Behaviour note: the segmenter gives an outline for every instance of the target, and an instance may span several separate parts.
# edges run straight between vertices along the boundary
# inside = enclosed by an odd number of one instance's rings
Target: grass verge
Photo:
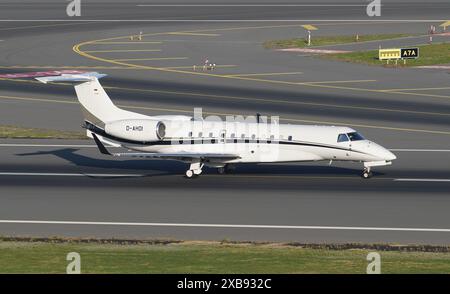
[[[30,128],[14,126],[4,125],[0,125],[0,138],[35,139],[87,139],[86,135],[82,132],[61,131],[57,130],[51,130],[35,128]]]
[[[251,243],[237,244],[214,242],[155,242],[151,243],[89,242],[44,242],[4,241],[0,244],[0,273],[64,273],[67,265],[66,256],[69,252],[78,252],[81,257],[81,273],[355,273],[364,274],[368,263],[365,256],[374,249],[355,249],[335,250],[324,248],[318,249],[276,244],[255,244]],[[378,251],[381,256],[381,273],[450,273],[450,253],[390,251]]]
[[[434,65],[450,64],[450,43],[438,43],[440,44],[423,45],[419,46],[419,58],[414,60],[407,60],[405,65],[403,61],[399,61],[397,66],[406,67]],[[329,59],[347,62],[360,63],[371,65],[382,65],[386,66],[386,61],[382,61],[378,60],[378,50],[373,50],[369,51],[361,51],[348,53],[332,54],[321,55],[321,58]],[[390,61],[390,66],[395,66],[395,61]]]
[[[312,36],[312,47],[319,46],[346,44],[354,43],[372,41],[392,39],[408,37],[413,35],[407,34],[379,34],[375,35],[360,35],[358,42],[356,42],[356,35],[342,36]],[[264,42],[263,46],[268,49],[300,48],[308,47],[306,38],[293,38],[295,39],[279,40],[272,40]]]

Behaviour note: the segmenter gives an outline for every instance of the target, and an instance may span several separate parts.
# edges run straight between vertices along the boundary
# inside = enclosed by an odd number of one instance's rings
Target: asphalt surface
[[[318,28],[312,35],[395,33],[415,34],[410,38],[324,48],[347,50],[422,44],[427,42],[426,31],[430,24],[439,25],[445,17],[446,2],[395,1],[385,4],[380,21],[369,20],[362,6],[315,6],[291,7],[299,1],[284,2],[285,7],[255,6],[211,6],[175,7],[137,6],[156,2],[122,3],[115,1],[111,5],[89,4],[79,22],[35,21],[67,18],[58,3],[47,2],[38,8],[32,4],[2,4],[0,19],[33,20],[0,22],[0,73],[69,69],[94,70],[110,74],[101,82],[115,102],[128,109],[149,114],[191,114],[194,107],[202,107],[205,115],[254,114],[278,115],[282,121],[293,123],[348,125],[360,130],[365,136],[392,150],[398,157],[392,166],[376,168],[374,178],[364,181],[358,176],[362,168],[359,164],[339,163],[330,166],[326,163],[277,165],[239,165],[233,175],[218,176],[213,169],[194,181],[183,179],[186,164],[166,161],[117,160],[99,155],[90,141],[0,140],[0,233],[4,235],[47,235],[152,238],[255,240],[316,242],[382,242],[436,244],[448,244],[450,240],[449,196],[450,188],[450,115],[449,76],[447,70],[427,69],[396,69],[343,63],[322,59],[307,53],[280,52],[263,48],[263,41],[304,36],[305,30],[299,25],[310,24]],[[0,124],[78,131],[82,119],[73,89],[65,85],[41,85],[28,79],[0,80]],[[193,70],[207,57],[219,65],[215,71]],[[129,36],[143,31],[143,42],[130,42]],[[342,21],[291,22],[291,19],[338,20]],[[449,36],[436,36],[436,41],[447,41]],[[355,5],[361,2],[350,1],[342,4]]]

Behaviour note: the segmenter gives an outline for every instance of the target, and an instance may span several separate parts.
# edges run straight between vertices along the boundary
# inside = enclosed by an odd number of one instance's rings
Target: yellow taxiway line
[[[220,36],[220,34],[212,34],[204,33],[186,32],[169,32],[168,35],[179,35],[186,36],[184,35],[191,36],[206,36],[211,37]]]
[[[326,85],[320,84],[296,83],[259,79],[247,77],[228,77],[223,75],[201,72],[184,71],[179,69],[188,68],[192,67],[157,67],[145,66],[121,62],[116,61],[91,55],[80,49],[83,46],[96,43],[97,42],[101,42],[117,40],[128,39],[129,36],[123,36],[83,42],[73,46],[73,51],[80,55],[93,60],[129,67],[136,69],[143,69],[168,72],[175,73],[224,78],[255,81],[267,83],[278,83],[290,85],[300,85],[326,88],[350,90],[370,92],[376,93],[380,91],[377,90],[347,87]],[[296,24],[294,25],[275,25],[261,26],[241,27],[237,27],[217,29],[186,31],[183,33],[192,33],[199,32],[197,33],[216,31],[214,32],[253,29],[264,29],[271,28],[294,27],[300,27],[300,25]],[[145,36],[156,36],[167,35],[168,31],[159,33],[146,34]],[[396,91],[390,93],[405,95],[410,95],[410,93]],[[436,95],[418,94],[416,95],[424,96],[437,97]],[[439,95],[438,98],[450,98],[450,96],[443,96]],[[171,32],[174,33],[181,33],[179,32]],[[372,125],[367,127],[373,127]],[[417,129],[412,131],[418,131]]]
[[[163,57],[159,58],[138,58],[132,59],[134,58],[128,59],[113,59],[116,61],[143,61],[166,60],[181,60],[188,59],[188,57]]]
[[[336,81],[321,81],[303,82],[298,83],[301,84],[330,84],[347,83],[360,83],[371,82],[375,82],[378,80],[338,80]]]
[[[344,122],[319,121],[315,120],[294,119],[289,118],[280,119],[281,121],[301,123],[323,124],[332,125],[343,125],[348,126],[368,128],[389,130],[394,131],[417,132],[424,133],[439,134],[450,135],[450,131],[424,130],[426,129],[399,128],[395,127],[381,126],[359,124]],[[53,103],[70,104],[79,104],[78,102],[72,101],[67,101],[50,99],[42,98],[20,97],[14,96],[0,96],[0,99],[20,100],[27,101],[36,101]],[[192,113],[194,110],[188,110],[173,108],[166,108],[146,107],[142,106],[120,105],[119,103],[118,107],[130,109],[140,109],[144,110],[172,112],[187,113]],[[209,115],[227,116],[231,116],[236,115],[231,113],[213,112],[203,112],[204,114]]]
[[[163,42],[159,41],[131,41],[127,42],[123,41],[125,42],[98,42],[91,44],[94,45],[125,45],[134,44],[160,44]]]
[[[427,112],[421,111],[406,110],[386,108],[380,108],[360,106],[354,106],[334,104],[295,101],[275,99],[266,99],[250,97],[237,96],[225,95],[207,94],[195,92],[177,91],[132,88],[103,85],[105,89],[114,90],[134,92],[156,93],[163,94],[186,96],[193,96],[211,99],[239,100],[246,101],[253,101],[259,103],[264,103],[300,105],[335,108],[348,109],[362,110],[386,112],[417,114],[436,116],[450,116],[450,113]],[[32,80],[2,78],[1,78],[0,79],[1,80],[26,83],[40,84],[40,82]],[[71,86],[71,83],[51,83],[49,84]]]
[[[201,72],[204,65],[193,65],[191,66],[181,66],[165,67],[161,67],[161,69],[193,69],[194,67],[195,66],[198,71]],[[217,65],[214,67],[219,68],[225,68],[238,67],[238,65]]]
[[[90,22],[64,23],[54,24],[40,25],[24,26],[14,27],[0,28],[0,31],[16,30],[25,29],[36,28],[55,27],[61,26],[80,25],[85,25],[95,23],[91,21],[92,22]]]
[[[271,73],[260,73],[242,74],[236,74],[226,75],[224,76],[233,77],[239,77],[256,76],[269,76],[286,75],[292,75],[303,74],[303,72],[275,72]]]
[[[434,87],[429,88],[410,88],[396,89],[392,89],[380,90],[380,92],[404,91],[423,91],[440,90],[445,90],[450,89],[450,87]]]
[[[358,91],[367,92],[378,93],[381,91],[374,89],[370,89],[350,87],[346,87],[334,85],[316,84],[306,83],[308,82],[300,83],[274,80],[260,79],[250,77],[236,76],[231,76],[209,73],[201,71],[200,72],[194,71],[190,71],[180,70],[183,68],[157,67],[140,65],[116,61],[88,54],[88,52],[80,50],[80,47],[96,42],[123,38],[125,37],[116,37],[107,39],[88,41],[78,44],[73,47],[73,51],[89,59],[118,65],[151,70],[182,74],[188,74],[192,75],[213,77],[233,79],[252,81],[267,83],[273,83],[298,86],[300,85],[312,87],[317,87],[337,89]],[[440,98],[450,98],[450,96],[433,95],[421,93],[416,95]],[[410,95],[410,93],[395,91],[389,93],[404,95]],[[167,33],[160,33],[147,34],[147,36],[165,35]],[[237,29],[235,28],[221,29],[210,30],[208,31],[227,30]],[[251,28],[256,28],[254,27],[246,27],[246,29]],[[255,27],[259,29],[264,27]],[[274,26],[266,26],[270,28]]]
[[[83,52],[90,53],[115,53],[132,52],[159,52],[163,50],[159,49],[134,49],[128,50],[124,49],[126,50],[97,50],[85,51]]]

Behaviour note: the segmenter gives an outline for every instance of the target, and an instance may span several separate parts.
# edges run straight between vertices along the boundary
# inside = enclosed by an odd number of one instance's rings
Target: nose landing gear
[[[391,165],[392,163],[392,161],[388,161],[384,160],[382,161],[372,161],[364,162],[364,169],[362,174],[362,178],[367,179],[371,178],[372,176],[371,167],[384,166]]]
[[[194,162],[192,163],[191,163],[190,167],[186,172],[186,177],[191,179],[192,178],[198,177],[202,172],[202,167],[203,169],[204,164],[200,162]]]
[[[364,179],[368,179],[372,177],[372,173],[370,169],[370,167],[365,167],[363,171],[362,176]]]

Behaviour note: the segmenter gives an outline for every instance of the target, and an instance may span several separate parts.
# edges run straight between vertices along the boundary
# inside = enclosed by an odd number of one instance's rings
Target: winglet
[[[109,155],[114,155],[110,153],[103,144],[98,138],[96,135],[97,134],[92,133],[92,135],[97,146],[99,150],[102,154]]]

